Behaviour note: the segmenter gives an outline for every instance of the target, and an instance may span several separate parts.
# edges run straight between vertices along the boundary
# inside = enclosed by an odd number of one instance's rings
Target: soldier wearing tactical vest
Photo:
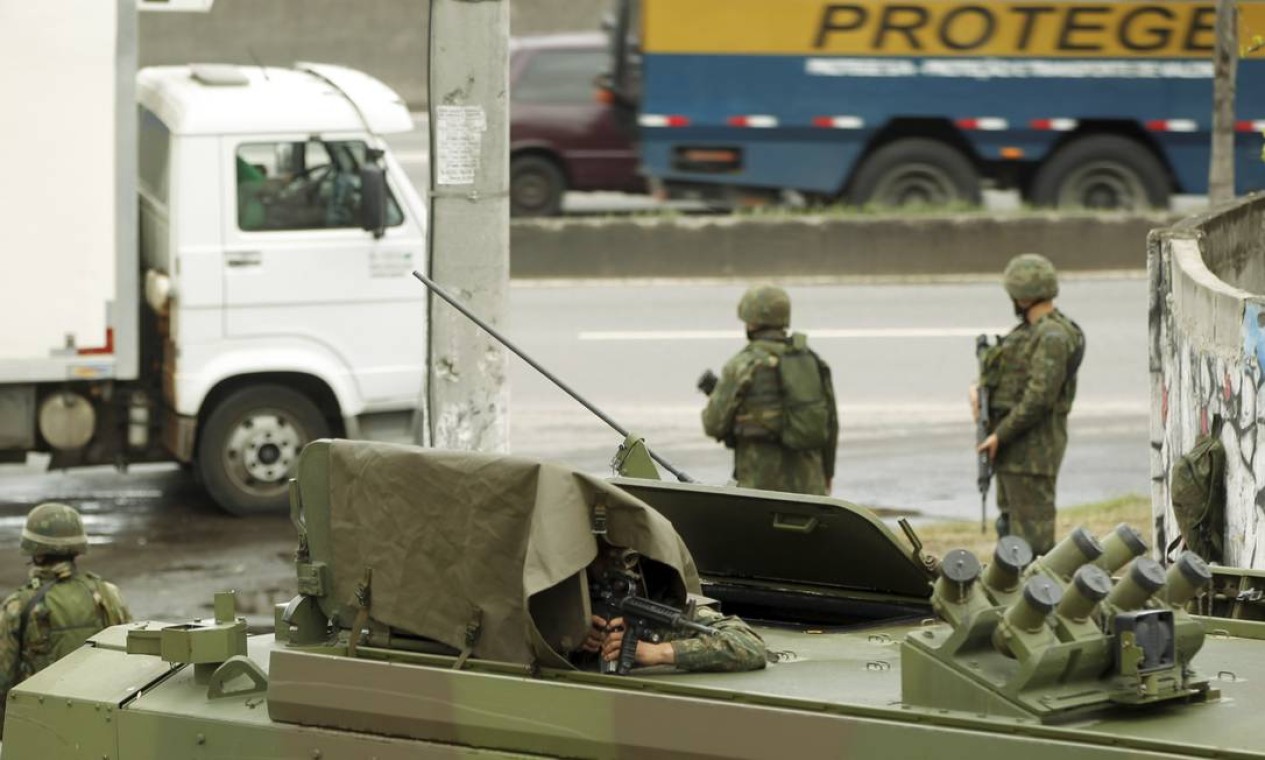
[[[991,456],[997,485],[998,531],[1001,535],[1014,534],[1026,539],[1036,554],[1046,554],[1055,544],[1055,500],[1057,476],[1068,442],[1067,419],[1076,395],[1076,377],[1085,349],[1085,337],[1078,325],[1054,307],[1059,285],[1052,262],[1038,254],[1023,254],[1011,259],[1004,271],[1004,285],[1021,323],[984,355],[979,384],[990,389],[991,434],[976,449]],[[978,385],[970,387],[973,412],[978,420],[979,409]]]
[[[0,604],[0,718],[11,688],[83,645],[86,640],[104,628],[130,621],[130,615],[117,587],[93,574],[76,568],[76,557],[87,551],[87,538],[80,515],[71,506],[46,502],[30,510],[22,533],[20,550],[33,558],[29,581]]]
[[[749,288],[738,305],[738,316],[746,325],[749,344],[726,364],[702,414],[704,432],[734,449],[734,478],[740,487],[819,495],[829,494],[834,473],[838,423],[830,369],[807,345],[804,334],[787,335],[792,304],[785,290],[768,284]]]

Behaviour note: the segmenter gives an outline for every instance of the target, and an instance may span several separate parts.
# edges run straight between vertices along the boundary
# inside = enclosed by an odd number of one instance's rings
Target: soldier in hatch
[[[81,646],[89,638],[104,628],[130,621],[130,615],[117,587],[93,574],[76,568],[76,557],[87,551],[87,539],[79,513],[66,504],[44,503],[30,510],[22,533],[20,550],[33,558],[29,581],[0,604],[0,719],[11,688]]]
[[[996,474],[999,535],[1015,534],[1027,540],[1036,554],[1046,554],[1055,543],[1055,499],[1057,475],[1067,446],[1067,418],[1076,395],[1076,377],[1085,349],[1085,337],[1078,325],[1054,307],[1059,285],[1052,262],[1038,254],[1022,254],[1012,259],[1004,270],[1004,286],[1011,298],[1020,323],[984,356],[979,384],[970,388],[972,411],[979,418],[979,385],[989,387],[992,432],[977,449],[990,455]]]
[[[787,334],[792,306],[785,290],[768,284],[749,288],[738,305],[738,317],[745,323],[749,344],[726,364],[719,379],[707,372],[698,386],[710,395],[702,416],[705,433],[734,449],[734,478],[741,487],[820,495],[829,494],[834,474],[838,421],[830,369],[807,345],[803,333]]]
[[[636,666],[667,665],[686,671],[733,672],[763,669],[768,661],[767,649],[761,637],[738,617],[723,615],[711,607],[699,605],[693,608],[690,620],[714,629],[715,633],[669,630],[658,632],[657,641],[639,640],[636,649]],[[595,590],[610,582],[612,573],[631,581],[637,594],[654,598],[662,596],[651,562],[644,561],[633,551],[608,545],[604,541],[599,543],[598,555],[587,571],[590,589]],[[580,652],[609,663],[618,660],[626,631],[623,618],[606,619],[599,613],[591,617],[591,627]],[[594,599],[595,613],[604,611],[600,600]]]

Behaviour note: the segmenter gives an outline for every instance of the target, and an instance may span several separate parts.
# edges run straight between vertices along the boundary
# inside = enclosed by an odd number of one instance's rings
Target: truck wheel
[[[980,204],[980,179],[972,162],[958,150],[943,143],[923,138],[905,138],[885,145],[866,158],[855,174],[850,195],[852,201],[860,205],[869,204],[894,207],[913,206],[945,206],[957,203]]]
[[[553,161],[540,156],[529,155],[514,158],[511,165],[510,191],[511,215],[517,217],[555,216],[561,213],[563,197],[566,189],[566,180],[561,171]]]
[[[330,435],[329,425],[320,410],[307,396],[280,385],[259,385],[241,389],[231,394],[212,410],[200,432],[196,465],[205,489],[223,509],[237,515],[284,511],[288,504],[288,480],[293,476],[299,454],[307,442]]]
[[[1165,168],[1152,152],[1134,140],[1114,135],[1094,135],[1077,140],[1060,149],[1041,166],[1034,179],[1030,195],[1033,204],[1063,208],[1134,210],[1168,207],[1171,185]]]

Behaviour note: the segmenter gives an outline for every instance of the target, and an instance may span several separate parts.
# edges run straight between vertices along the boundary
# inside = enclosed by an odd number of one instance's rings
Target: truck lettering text
[[[1043,14],[1056,12],[1056,7],[1048,6],[1017,6],[1012,9],[1015,13],[1023,16],[1023,22],[1017,44],[1019,50],[1027,50],[1030,44],[1032,36],[1038,17]]]
[[[1078,23],[1078,18],[1096,15],[1100,16],[1107,13],[1109,9],[1102,7],[1073,7],[1068,10],[1064,19],[1059,39],[1058,48],[1063,51],[1097,52],[1102,50],[1102,43],[1100,38],[1098,42],[1074,41],[1073,35],[1086,32],[1102,33],[1106,28],[1103,24],[1085,23]]]
[[[940,42],[947,48],[954,50],[974,50],[985,44],[994,34],[996,27],[996,18],[987,8],[975,5],[958,7],[946,14],[940,27]],[[973,38],[963,38],[963,33],[970,34],[972,30],[971,15],[977,18],[978,30]]]
[[[814,45],[818,50],[824,47],[831,33],[852,31],[863,27],[868,17],[868,12],[864,7],[853,5],[832,4],[826,6]],[[850,21],[845,22],[839,17],[851,13]]]
[[[1149,51],[1162,49],[1168,45],[1172,36],[1172,28],[1152,26],[1144,26],[1140,29],[1135,29],[1135,23],[1147,16],[1158,16],[1172,22],[1173,14],[1167,8],[1149,7],[1139,8],[1128,13],[1123,19],[1119,28],[1118,40],[1124,48],[1134,51]],[[1134,35],[1138,33],[1144,35],[1144,39]]]
[[[933,56],[969,52],[998,56],[1030,55],[1045,56],[1108,55],[1123,57],[1138,53],[1187,57],[1213,51],[1215,38],[1215,7],[1201,3],[1180,2],[1143,4],[1129,2],[1022,4],[1003,3],[979,4],[936,2],[886,4],[871,0],[859,0],[853,3],[827,3],[819,14],[812,50],[835,54],[924,55]],[[1265,12],[1250,3],[1253,17]]]
[[[1215,29],[1216,11],[1215,7],[1204,7],[1196,10],[1190,24],[1184,42],[1184,50],[1191,52],[1213,52],[1215,45]]]
[[[924,7],[909,5],[892,5],[884,8],[883,14],[874,36],[873,47],[881,50],[885,45],[887,32],[895,32],[905,36],[908,46],[914,50],[921,50],[922,46],[916,36],[916,31],[927,24],[929,17],[928,11]],[[899,20],[900,14],[905,14],[906,18],[904,22]]]

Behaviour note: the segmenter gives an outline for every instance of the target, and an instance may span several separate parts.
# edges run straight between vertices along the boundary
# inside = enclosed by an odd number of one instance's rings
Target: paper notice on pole
[[[438,185],[445,186],[471,185],[475,183],[480,166],[483,137],[487,130],[487,120],[485,110],[479,106],[438,106],[436,113],[436,180]]]

